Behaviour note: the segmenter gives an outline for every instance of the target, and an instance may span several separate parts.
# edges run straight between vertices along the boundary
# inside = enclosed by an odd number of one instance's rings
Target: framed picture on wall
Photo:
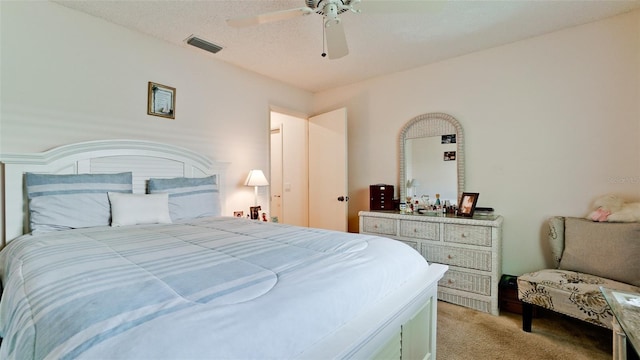
[[[176,89],[168,86],[152,82],[148,82],[148,114],[150,115],[168,118],[175,119],[175,109]]]
[[[472,217],[475,210],[477,201],[478,199],[479,193],[470,193],[464,192],[461,197],[460,202],[458,209],[458,215],[466,217]]]

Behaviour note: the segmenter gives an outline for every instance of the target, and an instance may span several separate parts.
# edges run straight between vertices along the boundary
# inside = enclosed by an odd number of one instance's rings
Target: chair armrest
[[[549,230],[548,235],[548,239],[551,249],[553,257],[555,268],[558,268],[561,260],[564,249],[564,245],[565,241],[564,237],[565,233],[564,229],[565,221],[565,217],[556,216],[552,217],[548,220]]]

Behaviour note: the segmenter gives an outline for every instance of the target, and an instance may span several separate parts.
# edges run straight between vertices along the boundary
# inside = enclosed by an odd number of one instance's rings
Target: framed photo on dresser
[[[479,193],[470,193],[464,192],[461,197],[460,202],[458,209],[458,215],[466,217],[472,217],[475,210]]]

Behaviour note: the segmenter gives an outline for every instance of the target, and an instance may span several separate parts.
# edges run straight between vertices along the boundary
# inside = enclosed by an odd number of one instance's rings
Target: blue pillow
[[[114,174],[88,174],[58,175],[26,173],[26,184],[29,203],[30,224],[32,233],[109,225],[111,216],[110,205],[107,193],[112,192],[132,193],[132,172]]]
[[[208,216],[220,216],[221,212],[220,205],[219,192],[216,185],[216,176],[209,176],[201,178],[188,178],[156,179],[154,178],[150,179],[148,184],[149,194],[165,192],[169,194],[169,210],[172,221],[191,219]]]

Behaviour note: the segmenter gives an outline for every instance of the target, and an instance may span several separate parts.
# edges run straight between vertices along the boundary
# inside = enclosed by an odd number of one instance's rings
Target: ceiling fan
[[[324,16],[324,29],[329,59],[337,59],[349,54],[345,33],[341,21],[340,15],[348,11],[355,13],[366,12],[381,12],[385,13],[403,11],[419,11],[433,8],[433,5],[442,1],[413,0],[409,1],[369,0],[364,1],[360,0],[304,0],[306,6],[298,8],[227,20],[228,25],[235,27],[245,27],[283,20],[314,13]],[[323,52],[322,56],[327,55]]]
[[[304,7],[267,13],[253,16],[232,19],[226,20],[229,25],[235,27],[243,27],[261,24],[276,21],[284,20],[300,16],[308,15],[312,13],[316,13],[324,17],[324,28],[329,59],[337,59],[349,54],[345,33],[339,15],[347,11],[358,13],[362,10],[353,7],[361,2],[361,0],[304,0],[307,5]]]

